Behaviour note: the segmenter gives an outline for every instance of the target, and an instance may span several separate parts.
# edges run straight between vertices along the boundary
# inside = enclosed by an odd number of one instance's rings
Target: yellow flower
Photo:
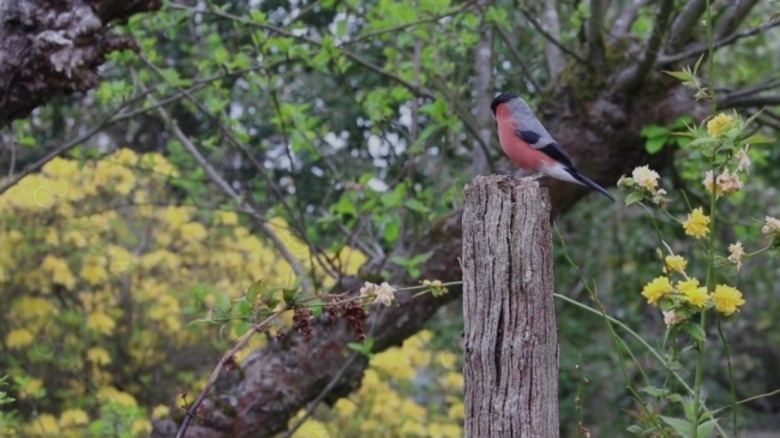
[[[36,297],[29,297],[25,296],[18,299],[13,302],[12,307],[13,310],[26,317],[45,318],[59,313],[59,309],[50,301],[44,298]]]
[[[42,262],[42,267],[43,269],[51,272],[53,282],[61,284],[65,286],[69,289],[73,289],[76,283],[76,280],[72,274],[65,260],[55,257],[51,255],[47,255]]]
[[[50,414],[42,414],[32,420],[28,427],[26,427],[28,434],[38,436],[60,436],[60,430],[56,418]]]
[[[18,348],[26,346],[32,343],[34,339],[34,334],[26,329],[16,329],[9,332],[6,338],[6,343],[9,348]]]
[[[652,192],[654,192],[658,184],[659,174],[653,170],[649,169],[649,166],[641,166],[634,169],[632,173],[632,177],[637,184],[638,185]]]
[[[152,424],[146,419],[140,418],[142,419],[134,419],[131,426],[131,432],[132,436],[149,436],[152,430]]]
[[[80,425],[84,425],[88,424],[89,420],[88,414],[81,409],[69,409],[62,412],[59,421],[59,425],[64,428],[72,426]]]
[[[92,362],[98,365],[106,365],[111,363],[111,359],[110,355],[108,351],[102,348],[96,347],[90,348],[87,352],[87,358]]]
[[[707,302],[708,295],[705,287],[699,287],[699,281],[695,278],[677,282],[677,288],[680,293],[684,295],[685,301],[697,307],[703,307]]]
[[[717,285],[712,295],[716,310],[722,313],[726,316],[732,315],[736,311],[738,311],[738,307],[745,304],[742,293],[737,289],[733,287],[725,285]]]
[[[682,224],[686,234],[698,238],[706,237],[708,235],[709,231],[710,218],[704,214],[702,208],[700,207],[693,210]]]
[[[168,416],[169,412],[169,407],[165,405],[161,404],[155,407],[152,411],[152,418],[164,418]]]
[[[31,398],[35,398],[44,394],[45,396],[45,390],[43,387],[43,383],[41,379],[34,378],[26,381],[26,383],[19,388],[19,396],[24,399]]]
[[[685,294],[689,291],[698,288],[700,284],[697,278],[691,278],[690,279],[678,281],[677,288],[680,293]]]
[[[656,278],[644,286],[642,294],[647,299],[649,304],[653,305],[657,305],[658,300],[665,295],[673,291],[672,285],[667,277],[662,276]]]
[[[218,212],[217,216],[219,223],[226,225],[233,225],[238,224],[238,218],[237,214],[233,211],[222,211]]]
[[[98,311],[93,313],[89,314],[87,318],[87,327],[94,330],[98,331],[106,335],[111,335],[115,326],[115,321],[108,316],[104,313]]]
[[[181,234],[183,238],[189,241],[199,241],[205,238],[208,234],[206,229],[201,223],[197,222],[192,222],[182,225],[181,230]]]
[[[314,420],[307,420],[293,435],[293,437],[300,438],[318,437],[319,438],[330,438],[331,436],[324,423]]]
[[[708,134],[712,137],[719,137],[723,136],[724,132],[724,128],[728,126],[733,120],[732,117],[723,113],[720,113],[709,121],[707,124],[707,130]]]
[[[665,257],[665,263],[667,267],[673,271],[680,273],[684,273],[685,269],[687,265],[687,261],[684,257],[677,255],[669,255]]]

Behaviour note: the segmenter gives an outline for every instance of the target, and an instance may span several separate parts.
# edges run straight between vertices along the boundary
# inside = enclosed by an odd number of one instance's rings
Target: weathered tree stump
[[[465,381],[465,436],[473,438],[507,437],[555,437],[559,435],[558,406],[558,352],[553,290],[553,261],[549,194],[535,182],[504,176],[478,177],[465,189],[466,199],[463,221],[463,306],[465,325],[464,377]]]

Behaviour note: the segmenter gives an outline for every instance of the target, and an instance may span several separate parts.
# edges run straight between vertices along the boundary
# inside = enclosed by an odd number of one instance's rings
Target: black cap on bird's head
[[[501,93],[500,95],[496,96],[493,100],[491,104],[491,109],[494,116],[497,108],[499,104],[510,102],[510,101],[519,97],[517,94],[511,93]]]

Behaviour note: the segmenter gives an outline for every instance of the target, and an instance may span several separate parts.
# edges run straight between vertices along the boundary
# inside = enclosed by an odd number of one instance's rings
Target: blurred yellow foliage
[[[306,438],[318,436],[361,437],[366,436],[384,438],[409,437],[460,438],[463,433],[464,405],[462,396],[463,380],[455,354],[446,350],[435,351],[430,345],[433,335],[431,331],[424,330],[407,340],[401,347],[392,348],[375,356],[365,374],[358,392],[336,402],[333,409],[317,411],[315,419],[308,420],[295,434],[294,438]],[[304,414],[303,410],[290,424],[294,423]]]
[[[163,415],[180,387],[195,393],[203,385],[218,356],[232,346],[237,325],[232,323],[222,338],[216,329],[200,326],[186,327],[190,320],[203,317],[222,297],[237,298],[256,280],[286,287],[297,278],[290,265],[266,239],[241,225],[241,218],[235,211],[201,209],[173,204],[169,179],[179,177],[179,171],[159,152],[140,155],[128,149],[121,149],[94,162],[55,158],[38,173],[30,174],[0,196],[0,301],[7,304],[0,311],[0,353],[8,368],[1,370],[20,382],[11,394],[35,403],[21,408],[23,436],[83,436],[87,426],[100,418],[108,403],[135,419],[127,425],[133,436],[149,435],[151,414]],[[309,247],[295,237],[281,218],[273,218],[269,224],[304,268],[318,273],[326,286],[336,281],[312,265]],[[353,273],[366,261],[362,253],[346,248],[337,257],[346,273]],[[241,355],[265,342],[259,336]],[[256,219],[246,223],[255,227]]]

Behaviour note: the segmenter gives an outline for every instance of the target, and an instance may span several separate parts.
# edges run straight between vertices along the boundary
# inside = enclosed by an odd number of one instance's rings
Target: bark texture
[[[463,219],[463,301],[465,348],[464,359],[465,403],[465,436],[474,438],[549,437],[558,436],[558,353],[553,288],[552,238],[550,224],[550,201],[547,191],[536,183],[505,176],[478,177],[466,189],[466,201]]]
[[[137,44],[131,36],[116,34],[106,27],[112,21],[126,19],[136,13],[157,10],[162,6],[162,0],[1,0],[0,5],[0,39],[3,43],[0,54],[0,128],[16,119],[26,117],[35,108],[62,94],[87,91],[99,85],[98,67],[104,63],[106,54],[116,50],[137,49]]]

